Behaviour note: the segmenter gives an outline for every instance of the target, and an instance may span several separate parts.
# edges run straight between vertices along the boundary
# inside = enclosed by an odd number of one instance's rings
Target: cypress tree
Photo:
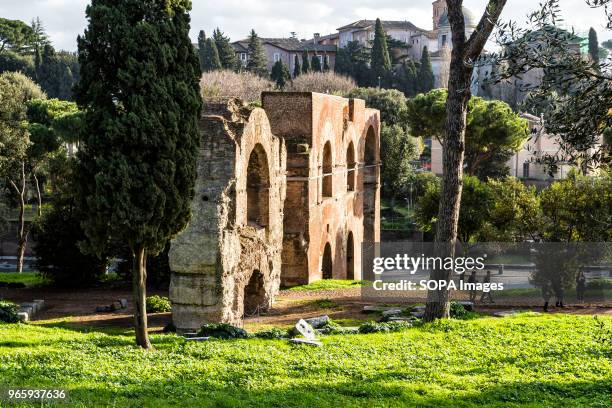
[[[79,57],[81,76],[75,92],[78,106],[85,112],[82,127],[83,142],[79,151],[78,188],[79,204],[90,217],[82,223],[90,251],[100,254],[110,242],[124,242],[133,256],[134,319],[137,344],[145,349],[151,347],[147,332],[146,297],[146,256],[158,254],[170,239],[186,226],[190,217],[190,204],[194,195],[199,137],[198,122],[202,104],[199,87],[200,71],[197,55],[189,38],[190,0],[94,0],[87,8],[88,26],[83,37],[78,38]]]
[[[222,66],[217,48],[215,42],[211,37],[206,40],[206,58],[204,62],[204,71],[211,71],[218,70],[222,68]]]
[[[296,55],[295,54],[294,61],[294,69],[293,76],[294,78],[299,76],[300,74],[301,76],[302,71],[299,57]]]
[[[221,32],[219,28],[213,31],[213,37],[218,53],[221,64],[224,69],[235,69],[237,59],[235,51],[230,42],[230,39]]]
[[[413,97],[418,93],[417,86],[417,68],[412,60],[408,60],[403,66],[403,90],[407,97]]]
[[[312,72],[320,72],[322,71],[321,62],[318,55],[313,55],[311,61],[311,68]]]
[[[307,73],[311,71],[311,63],[308,51],[304,49],[302,56],[302,73]]]
[[[431,63],[429,53],[427,47],[424,47],[421,59],[420,68],[418,72],[417,79],[417,87],[419,92],[424,93],[428,92],[435,88],[435,80]]]
[[[594,28],[591,27],[589,31],[588,40],[588,51],[591,58],[593,62],[598,63],[599,63],[599,46],[597,34]]]
[[[291,75],[287,66],[282,60],[278,60],[273,66],[271,73],[271,78],[276,84],[277,88],[283,90],[285,86],[291,79]]]
[[[267,62],[267,58],[261,41],[254,30],[251,30],[249,38],[248,50],[249,60],[246,69],[251,72],[258,75],[263,76],[268,76]]]
[[[380,19],[377,18],[375,26],[375,34],[371,54],[371,61],[372,79],[373,83],[377,83],[380,77],[381,83],[386,84],[391,68],[391,62],[388,49],[386,37],[387,37]]]
[[[200,67],[201,71],[205,71],[205,69],[207,57],[206,36],[204,31],[200,29],[198,37],[198,54]]]

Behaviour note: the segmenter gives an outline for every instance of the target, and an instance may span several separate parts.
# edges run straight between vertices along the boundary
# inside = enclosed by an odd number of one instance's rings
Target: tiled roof
[[[385,29],[402,29],[416,31],[427,31],[420,28],[408,21],[404,21],[382,20],[381,23]],[[339,28],[337,30],[352,29],[365,29],[374,26],[376,22],[375,20],[359,20],[357,21]]]
[[[295,38],[261,38],[261,41],[265,44],[269,44],[287,51],[300,52],[305,50],[323,52],[336,52],[337,48],[336,45],[329,45],[315,44],[313,40],[305,41],[301,41]],[[248,49],[248,39],[243,40],[232,43],[232,44],[237,52],[246,52]]]

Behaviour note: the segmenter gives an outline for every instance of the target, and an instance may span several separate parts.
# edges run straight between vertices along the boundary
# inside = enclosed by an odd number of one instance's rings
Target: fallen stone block
[[[37,303],[31,302],[25,302],[20,304],[21,307],[24,308],[28,307],[32,309],[32,314],[36,314],[37,313],[39,309],[39,305]]]
[[[42,299],[37,299],[33,300],[33,303],[36,303],[38,305],[39,311],[44,309],[45,307],[45,301]]]
[[[111,311],[111,307],[108,305],[104,305],[100,306],[97,306],[95,310],[97,312],[109,312]]]
[[[118,301],[114,302],[110,305],[111,310],[114,311],[121,310],[122,308],[122,306],[120,302]]]
[[[119,301],[120,303],[122,308],[124,309],[128,307],[128,300],[126,299],[120,299]]]
[[[304,321],[312,326],[313,328],[318,329],[323,327],[329,323],[329,319],[328,315],[325,315],[321,316],[311,318],[305,319],[304,320]]]
[[[414,312],[424,312],[426,307],[423,305],[418,305],[420,306],[415,306],[411,309],[413,313]]]
[[[417,319],[413,316],[406,317],[404,316],[393,316],[388,319],[389,322],[404,322],[411,323],[415,321]]]
[[[19,312],[22,313],[27,313],[30,318],[34,315],[34,311],[32,307],[28,306],[21,306]]]
[[[303,344],[320,347],[323,345],[320,341],[310,339],[302,338],[293,338],[289,340],[291,343],[298,344]]]
[[[409,314],[414,317],[420,319],[424,317],[424,311],[413,311]]]
[[[495,312],[494,311],[493,316],[498,317],[510,317],[515,315],[519,313],[518,312],[514,310],[509,310],[507,311],[503,311]]]
[[[383,318],[388,318],[392,316],[396,316],[401,315],[403,311],[400,309],[392,309],[384,311],[382,313]]]
[[[474,303],[469,301],[458,301],[457,303],[463,306],[466,311],[474,311]]]
[[[18,312],[17,315],[19,319],[20,322],[25,323],[29,321],[29,314],[25,312]]]
[[[200,342],[205,341],[207,341],[211,338],[209,337],[188,337],[190,338],[185,338],[186,341]]]

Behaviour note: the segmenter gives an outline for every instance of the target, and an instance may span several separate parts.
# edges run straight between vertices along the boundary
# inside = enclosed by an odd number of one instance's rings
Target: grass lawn
[[[356,287],[362,286],[368,283],[365,281],[347,280],[329,279],[322,279],[306,285],[295,286],[288,289],[288,290],[293,291],[322,290],[320,289],[338,289]]]
[[[48,282],[37,272],[21,272],[23,273],[10,272],[8,273],[0,272],[0,282],[11,283],[22,283],[28,286],[33,286],[42,285]]]
[[[397,406],[446,407],[488,406],[497,407],[603,407],[612,405],[612,350],[610,345],[596,339],[598,332],[593,318],[585,316],[523,314],[513,317],[445,321],[397,333],[333,336],[322,337],[324,347],[293,346],[282,340],[243,340],[188,343],[174,335],[154,335],[152,339],[157,351],[147,352],[134,347],[130,333],[115,331],[90,333],[56,322],[26,325],[0,325],[0,376],[4,387],[68,388],[71,405],[87,407],[103,406],[134,407],[190,406],[199,407],[393,407]],[[609,329],[612,319],[603,318]]]

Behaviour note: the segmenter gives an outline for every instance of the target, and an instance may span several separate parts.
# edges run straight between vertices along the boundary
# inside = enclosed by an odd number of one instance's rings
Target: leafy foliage
[[[241,339],[248,338],[248,333],[244,329],[230,325],[231,324],[221,323],[218,324],[214,323],[205,324],[201,327],[197,333],[200,337],[212,337],[225,340],[230,339]]]
[[[220,70],[218,71],[203,73],[200,84],[201,92],[204,101],[218,99],[238,98],[245,102],[254,102],[260,100],[262,92],[274,90],[274,83],[267,79],[249,72],[242,72],[238,73],[228,70]]]
[[[167,297],[163,297],[158,295],[149,296],[146,300],[147,310],[153,313],[172,312],[172,305],[170,301]]]
[[[302,92],[314,92],[336,94],[342,95],[347,93],[356,87],[356,83],[351,78],[337,74],[333,72],[308,72],[310,73],[305,73],[294,79],[288,90]]]
[[[19,306],[15,303],[3,300],[0,300],[0,322],[9,323],[15,323],[19,322],[18,314]]]
[[[287,66],[282,60],[278,60],[273,66],[271,73],[271,79],[275,82],[278,89],[284,89],[287,84],[291,79],[291,75]]]
[[[213,31],[213,37],[219,57],[222,69],[234,69],[238,62],[235,51],[230,42],[230,39],[221,32],[219,28],[218,28]]]
[[[254,336],[255,338],[266,339],[284,339],[289,337],[288,333],[286,330],[282,330],[277,328],[272,328],[265,330],[255,333]]]
[[[371,321],[363,323],[359,327],[359,333],[366,334],[370,333],[393,332],[399,332],[408,329],[412,327],[409,323],[405,322],[378,322]]]
[[[435,86],[435,78],[434,76],[428,49],[427,47],[424,47],[422,53],[419,70],[417,76],[418,92],[425,93],[431,91]]]
[[[387,85],[389,81],[389,77],[391,68],[391,60],[389,55],[389,51],[387,43],[387,35],[380,20],[377,17],[375,25],[374,38],[371,53],[371,61],[372,81],[376,84],[380,78],[381,82],[381,85]]]

